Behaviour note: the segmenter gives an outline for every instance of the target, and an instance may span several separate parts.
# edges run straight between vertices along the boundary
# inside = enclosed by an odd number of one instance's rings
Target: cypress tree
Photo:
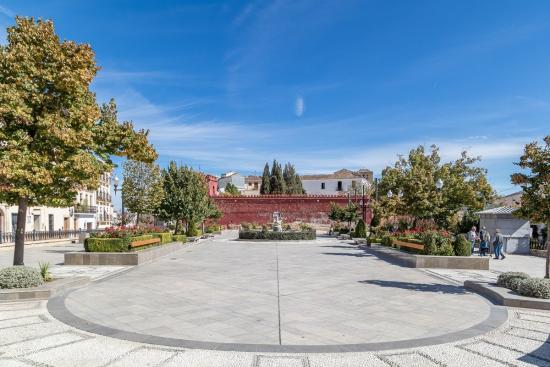
[[[272,166],[270,182],[270,194],[284,194],[286,191],[286,187],[281,166],[275,159]]]
[[[284,167],[283,174],[283,176],[285,183],[286,188],[285,193],[290,195],[294,194],[294,187],[295,183],[294,176],[295,173],[290,163],[286,163]]]
[[[269,194],[271,193],[270,184],[270,170],[269,165],[266,161],[266,163],[264,167],[260,189],[260,194],[263,195]]]

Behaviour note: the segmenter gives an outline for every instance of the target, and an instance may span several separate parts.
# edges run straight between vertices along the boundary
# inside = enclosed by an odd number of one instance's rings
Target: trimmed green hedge
[[[172,235],[172,241],[175,242],[181,242],[183,243],[187,242],[187,236],[185,235]]]
[[[517,289],[517,293],[523,296],[530,297],[546,299],[550,299],[550,279],[534,278],[527,278],[529,279],[524,279],[518,282]]]
[[[84,243],[84,247],[86,252],[123,252],[128,251],[129,247],[129,243],[131,242],[130,238],[87,238]]]
[[[454,254],[457,256],[471,256],[471,243],[467,240],[465,235],[463,234],[458,234],[453,242],[453,246]]]
[[[155,236],[148,234],[150,235],[143,235],[134,237],[118,238],[87,238],[84,243],[84,247],[86,252],[124,252],[129,251],[129,246],[131,242],[151,239]]]
[[[247,230],[243,230],[239,231],[239,239],[244,239],[253,240],[257,239],[262,240],[316,240],[316,231],[313,229],[310,230],[302,231],[287,231],[279,232],[267,231]]]
[[[151,233],[152,237],[160,238],[161,242],[161,244],[172,242],[172,234],[169,232],[165,232],[163,233]]]

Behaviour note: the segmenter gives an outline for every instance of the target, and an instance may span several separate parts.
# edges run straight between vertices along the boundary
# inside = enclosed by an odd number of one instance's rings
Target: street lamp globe
[[[444,185],[443,181],[439,178],[436,182],[436,184],[435,184],[437,189],[440,190],[443,186]]]
[[[402,190],[399,190],[398,195],[399,198],[402,198],[404,194]]]
[[[387,192],[387,196],[388,198],[392,198],[393,194],[392,190],[391,189]]]
[[[118,186],[120,181],[118,176],[115,176],[113,180],[115,194],[116,194]]]

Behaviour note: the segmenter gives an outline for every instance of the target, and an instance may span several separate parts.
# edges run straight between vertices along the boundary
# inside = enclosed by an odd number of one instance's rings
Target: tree
[[[70,206],[74,201],[78,191],[83,188],[94,190],[98,187],[100,174],[115,168],[110,155],[127,156],[132,159],[148,162],[155,161],[157,154],[147,140],[148,132],[142,130],[135,132],[131,122],[118,123],[114,100],[100,109],[93,94],[89,87],[98,70],[90,45],[60,40],[51,21],[46,21],[17,17],[15,26],[7,28],[7,44],[0,46],[0,201],[13,205],[18,205],[14,258],[14,265],[24,265],[24,241],[27,207],[39,205],[58,206]]]
[[[284,194],[286,191],[286,186],[281,166],[275,159],[273,162],[270,180],[270,194]]]
[[[304,193],[303,186],[301,180],[299,176],[296,172],[294,165],[289,162],[285,164],[283,172],[283,177],[285,182],[286,188],[286,193],[290,195],[300,195]]]
[[[177,166],[176,162],[171,161],[167,169],[163,169],[162,173],[163,179],[163,188],[164,194],[156,213],[161,219],[175,222],[175,233],[177,234],[181,232],[180,225],[184,219],[182,216],[185,198],[183,189],[184,177],[182,168]]]
[[[233,183],[229,182],[226,186],[224,192],[227,195],[241,195],[241,193],[238,189]]]
[[[332,202],[330,204],[330,210],[328,215],[329,219],[339,222],[342,221],[348,223],[348,227],[351,227],[351,223],[356,221],[358,217],[357,209],[358,209],[357,205],[353,203],[349,203],[347,206],[343,207],[338,206],[336,203]]]
[[[139,224],[141,215],[146,214],[151,214],[156,213],[162,201],[164,196],[163,177],[159,166],[155,164],[136,161],[128,160],[123,165],[124,170],[123,175],[122,195],[125,207],[130,211],[136,214],[136,223]]]
[[[433,219],[439,225],[445,227],[458,225],[458,212],[464,210],[480,210],[494,198],[494,192],[487,180],[485,169],[473,165],[481,159],[477,157],[469,157],[466,152],[462,152],[461,157],[455,161],[442,164],[437,146],[431,146],[431,152],[426,153],[424,146],[420,146],[410,151],[407,158],[401,156],[393,167],[388,167],[383,170],[379,188],[383,195],[380,200],[384,214],[389,215],[410,215],[418,219]],[[436,186],[436,181],[441,180],[445,184],[440,190]],[[389,199],[386,195],[390,190],[395,194]],[[403,193],[400,198],[399,192]]]
[[[366,226],[364,221],[362,220],[364,219],[359,219],[359,221],[357,223],[355,230],[354,237],[359,238],[366,238]]]
[[[185,166],[181,168],[183,177],[181,185],[183,201],[181,216],[187,223],[187,234],[191,236],[195,236],[196,225],[200,223],[212,213],[212,209],[209,196],[208,195],[208,188],[205,180],[202,174]]]
[[[536,141],[525,145],[524,152],[517,165],[528,173],[514,173],[511,177],[512,183],[522,187],[521,207],[513,213],[520,217],[528,219],[535,223],[546,223],[547,233],[550,226],[550,134],[544,138],[544,145],[538,145]],[[550,278],[550,232],[547,236],[547,246],[545,278]]]
[[[262,180],[260,188],[260,194],[263,195],[269,194],[271,193],[270,182],[271,177],[270,172],[269,165],[266,161],[263,172],[262,176]]]

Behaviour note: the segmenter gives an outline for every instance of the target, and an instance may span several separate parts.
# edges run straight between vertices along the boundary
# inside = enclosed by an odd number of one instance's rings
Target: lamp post
[[[124,199],[123,195],[122,184],[120,185],[120,189],[118,188],[119,186],[120,181],[118,177],[119,176],[115,176],[113,184],[114,184],[114,190],[115,196],[119,190],[121,193],[121,224],[124,225],[125,225],[124,211]]]

